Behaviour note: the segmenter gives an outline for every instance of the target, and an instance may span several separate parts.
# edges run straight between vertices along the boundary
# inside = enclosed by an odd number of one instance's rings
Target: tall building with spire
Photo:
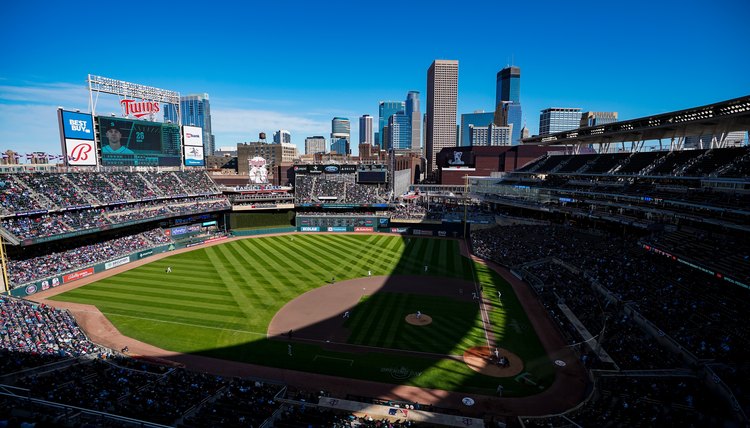
[[[435,60],[428,69],[427,78],[427,94],[425,124],[426,131],[425,140],[425,153],[427,160],[427,172],[432,173],[436,168],[436,154],[443,148],[457,146],[457,106],[458,84],[458,60]]]
[[[520,135],[522,127],[522,110],[520,100],[520,67],[512,66],[501,69],[497,74],[496,87],[496,99],[495,104],[496,110],[505,108],[507,123],[495,123],[498,125],[512,125],[512,145],[520,144]],[[503,106],[504,102],[508,105]]]

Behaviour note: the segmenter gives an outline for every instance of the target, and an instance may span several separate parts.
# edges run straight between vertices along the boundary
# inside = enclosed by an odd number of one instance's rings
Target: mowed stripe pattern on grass
[[[96,305],[125,334],[173,351],[189,352],[233,345],[258,340],[258,334],[264,334],[273,315],[287,302],[307,291],[323,285],[333,277],[338,281],[365,276],[369,270],[375,275],[422,275],[424,265],[429,265],[429,274],[471,279],[470,261],[459,256],[458,241],[449,240],[405,238],[387,235],[295,235],[294,239],[284,235],[240,240],[171,256],[60,295],[55,299]],[[172,266],[172,273],[165,273],[167,266]]]
[[[469,334],[476,327],[481,328],[481,320],[476,303],[456,300],[447,297],[398,293],[378,293],[371,296],[366,296],[355,308],[351,317],[345,325],[351,332],[349,343],[376,347],[402,349],[446,355],[461,354],[463,349],[482,344],[483,335]],[[432,323],[425,326],[412,325],[405,322],[406,316],[417,311],[432,318]]]

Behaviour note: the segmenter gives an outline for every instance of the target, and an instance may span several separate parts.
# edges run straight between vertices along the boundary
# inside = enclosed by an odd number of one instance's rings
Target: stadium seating
[[[355,174],[337,174],[333,175],[321,174],[319,175],[297,175],[295,185],[295,204],[316,203],[353,204],[377,204],[388,203],[392,197],[387,190],[376,185],[355,183]]]
[[[134,235],[125,236],[93,244],[81,246],[75,248],[22,259],[8,259],[8,274],[11,285],[16,286],[54,275],[58,275],[126,255],[141,250],[153,247],[155,245],[170,242],[160,229],[155,229]]]

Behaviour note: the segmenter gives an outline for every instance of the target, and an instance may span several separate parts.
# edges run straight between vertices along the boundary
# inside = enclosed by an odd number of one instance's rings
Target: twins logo
[[[90,143],[79,143],[72,148],[71,152],[68,156],[69,161],[75,162],[88,160],[89,154],[94,149]]]

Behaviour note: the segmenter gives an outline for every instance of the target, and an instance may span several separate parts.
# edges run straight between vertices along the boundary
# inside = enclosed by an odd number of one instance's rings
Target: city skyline
[[[129,21],[127,26],[114,26],[106,34],[106,44],[95,35],[92,48],[90,32],[104,12],[101,8],[79,7],[69,3],[35,8],[31,5],[11,2],[6,9],[7,23],[0,31],[5,41],[5,60],[0,67],[0,150],[61,152],[55,107],[88,110],[86,75],[90,73],[181,92],[181,94],[209,93],[216,148],[257,140],[258,133],[287,129],[302,153],[306,136],[329,134],[332,117],[358,118],[365,114],[377,117],[379,100],[402,100],[410,89],[426,94],[425,71],[435,59],[457,59],[461,65],[456,121],[462,114],[495,109],[497,72],[510,64],[520,67],[523,79],[520,101],[523,106],[523,123],[537,135],[540,110],[567,105],[589,111],[617,111],[621,120],[713,103],[750,94],[750,77],[746,73],[750,60],[742,55],[744,35],[742,17],[750,12],[748,2],[726,1],[710,4],[683,2],[678,9],[668,4],[636,3],[624,8],[604,3],[595,10],[569,7],[552,2],[531,6],[482,3],[483,11],[516,17],[503,25],[503,42],[498,48],[496,28],[477,26],[458,32],[434,32],[435,22],[445,26],[473,15],[474,8],[459,9],[445,17],[436,3],[432,9],[408,4],[400,16],[419,15],[412,28],[420,38],[430,38],[418,48],[393,46],[386,59],[399,66],[387,71],[372,65],[372,53],[363,51],[360,40],[374,29],[395,30],[404,25],[399,17],[381,16],[351,27],[345,37],[305,32],[305,43],[298,42],[302,30],[283,35],[245,34],[242,23],[251,17],[261,22],[280,13],[280,5],[241,5],[230,15],[217,8],[202,10],[202,18],[214,23],[195,49],[210,56],[187,68],[182,62],[195,57],[179,47],[152,49],[132,37],[147,23]],[[364,7],[341,3],[303,12],[300,8],[283,6],[291,29],[326,15],[333,8],[341,12],[342,22],[355,22]],[[572,39],[600,40],[595,51],[581,44],[579,56],[557,48],[548,42],[561,33]],[[149,4],[149,13],[171,17],[170,22],[187,21],[194,15],[188,1],[181,10]],[[721,44],[699,31],[675,31],[700,18],[703,23],[722,27]],[[333,57],[329,48],[334,44],[345,60],[338,66],[316,71],[313,63]],[[106,114],[120,111],[103,98],[96,111]],[[660,16],[660,26],[650,24],[650,16]],[[357,126],[352,129],[351,141],[359,141]],[[700,61],[690,61],[696,51],[704,52]],[[625,31],[634,26],[641,28],[638,32]],[[577,23],[565,28],[561,22]],[[670,46],[666,51],[654,46]]]

